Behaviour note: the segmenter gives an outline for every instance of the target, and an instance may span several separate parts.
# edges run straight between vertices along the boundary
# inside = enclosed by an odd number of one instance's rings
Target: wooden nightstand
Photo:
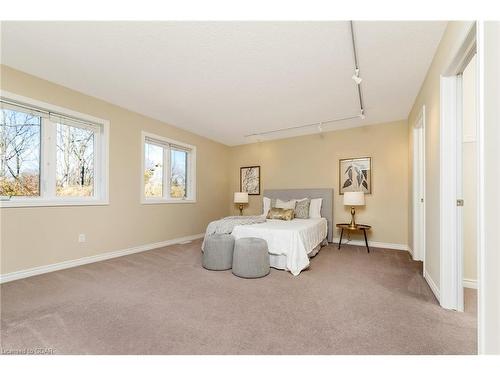
[[[341,228],[341,233],[338,248],[340,251],[341,243],[342,239],[344,230],[359,230],[363,232],[366,246],[368,253],[370,252],[367,239],[366,230],[370,230],[371,226],[370,225],[358,224],[355,225],[355,228],[353,228],[347,223],[341,223],[336,225],[337,228]]]

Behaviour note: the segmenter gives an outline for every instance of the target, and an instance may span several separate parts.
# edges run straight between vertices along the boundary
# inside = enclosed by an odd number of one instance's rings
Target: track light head
[[[358,86],[359,85],[360,85],[362,81],[362,79],[363,78],[359,77],[359,72],[355,72],[357,73],[353,75],[352,78]]]

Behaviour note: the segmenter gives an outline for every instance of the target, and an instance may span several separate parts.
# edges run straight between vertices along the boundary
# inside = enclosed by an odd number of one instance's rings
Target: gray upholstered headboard
[[[328,241],[332,243],[333,237],[333,196],[334,192],[333,189],[273,189],[269,190],[264,190],[263,197],[273,198],[285,200],[307,198],[323,198],[321,212],[322,217],[326,218],[328,223]]]

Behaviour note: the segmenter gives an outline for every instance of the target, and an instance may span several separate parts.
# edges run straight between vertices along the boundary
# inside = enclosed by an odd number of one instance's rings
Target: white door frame
[[[497,42],[500,38],[500,24],[496,21],[478,21],[478,44],[477,67],[479,85],[478,104],[478,152],[479,160],[478,164],[479,176],[478,207],[478,348],[479,354],[500,354],[499,300],[498,293],[499,278],[498,273],[500,238],[498,231],[498,213],[500,209],[500,200],[497,189],[500,174],[498,169],[500,134],[498,123],[500,112],[497,101],[500,94],[500,84],[499,75],[500,59]],[[490,173],[485,173],[488,167]]]
[[[440,109],[440,246],[440,303],[443,308],[463,311],[463,241],[462,212],[461,207],[457,207],[457,199],[461,199],[462,181],[461,169],[462,165],[461,159],[462,135],[462,85],[461,74],[476,51],[476,28],[474,24],[458,50],[454,59],[450,63],[445,75],[441,76]]]
[[[423,261],[423,272],[424,278],[426,273],[425,264],[425,228],[426,222],[425,217],[426,213],[425,204],[426,206],[425,189],[425,139],[425,104],[421,110],[413,126],[413,215],[413,233],[412,256],[414,260]]]

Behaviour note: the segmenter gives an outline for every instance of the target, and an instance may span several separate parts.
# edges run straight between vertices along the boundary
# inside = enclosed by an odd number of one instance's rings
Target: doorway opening
[[[478,111],[476,110],[478,101],[478,69],[475,63],[476,47],[476,28],[474,24],[446,72],[441,78],[440,162],[440,303],[442,307],[464,312],[464,286],[469,287],[473,285],[472,279],[477,277],[477,273],[471,272],[472,267],[477,270],[475,262],[477,252],[478,214],[477,204],[478,200],[479,172],[478,150],[474,143],[477,138]],[[468,290],[466,298],[476,305],[476,294]],[[467,272],[470,280],[463,280]]]

